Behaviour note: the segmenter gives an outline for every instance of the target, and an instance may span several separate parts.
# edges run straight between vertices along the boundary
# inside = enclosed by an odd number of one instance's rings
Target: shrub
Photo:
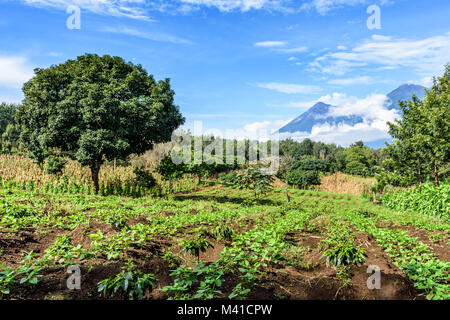
[[[63,159],[64,158],[54,156],[50,156],[47,161],[46,168],[45,172],[49,174],[54,174],[58,175],[62,174],[62,171],[67,162],[67,160]]]
[[[183,240],[180,245],[183,251],[191,254],[197,257],[198,262],[199,260],[200,252],[204,252],[210,247],[214,247],[212,243],[211,243],[207,240],[200,234],[198,234],[195,238],[191,239]]]
[[[361,263],[361,264],[365,262],[366,253],[364,249],[359,249],[351,244],[339,244],[333,248],[329,249],[324,252],[323,256],[327,257],[326,263],[328,267],[330,262],[335,266],[356,264]]]
[[[136,177],[135,179],[136,183],[136,185],[141,187],[150,189],[156,186],[156,180],[151,173],[142,166],[140,167],[135,167],[133,171]]]
[[[357,161],[350,161],[346,166],[345,172],[348,174],[355,175],[363,176],[363,177],[367,176],[369,172],[368,171],[367,167],[362,163]]]
[[[273,177],[268,175],[264,174],[261,168],[255,167],[250,167],[237,174],[236,180],[236,185],[241,189],[248,189],[253,190],[254,194],[254,200],[257,201],[260,195],[268,192],[271,188],[273,181]]]
[[[297,186],[301,188],[307,188],[313,185],[320,185],[320,179],[319,175],[317,171],[306,171],[298,169],[294,170],[293,170],[288,173],[288,182],[293,185]]]
[[[145,274],[137,269],[133,264],[129,263],[123,269],[121,273],[112,276],[98,283],[98,291],[103,293],[104,297],[114,297],[118,293],[126,295],[132,300],[136,299],[141,300],[145,298],[146,292],[151,290],[156,281],[154,274]]]

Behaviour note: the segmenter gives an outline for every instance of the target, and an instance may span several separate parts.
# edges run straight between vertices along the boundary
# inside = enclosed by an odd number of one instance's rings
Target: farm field
[[[449,270],[450,222],[447,217],[406,210],[395,210],[354,195],[290,189],[291,203],[286,203],[283,188],[274,188],[261,200],[255,203],[251,192],[218,185],[213,185],[164,197],[103,196],[35,191],[4,185],[0,190],[0,299],[46,299],[50,300],[83,299],[363,299],[450,299]],[[378,266],[381,273],[381,289],[368,290],[368,266]],[[80,265],[80,289],[68,290],[67,282],[71,274],[66,271],[72,265]],[[340,254],[350,263],[338,265]]]

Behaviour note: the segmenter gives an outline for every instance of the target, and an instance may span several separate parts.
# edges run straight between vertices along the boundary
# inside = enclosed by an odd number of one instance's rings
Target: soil
[[[370,235],[356,232],[357,241],[367,250],[367,258],[363,265],[351,266],[348,271],[349,285],[339,278],[334,267],[327,267],[321,251],[318,247],[323,235],[319,231],[287,234],[292,242],[308,249],[301,259],[302,264],[286,265],[271,265],[247,297],[253,299],[333,300],[408,300],[423,299],[404,275],[393,263]],[[97,283],[121,271],[122,263],[112,262],[101,257],[88,260],[88,264],[81,265],[82,282],[80,290],[68,290],[66,282],[70,275],[63,266],[45,267],[40,273],[43,277],[35,289],[24,286],[14,287],[12,296],[16,299],[22,298],[31,299],[78,299],[82,300],[103,299],[97,292]],[[0,230],[0,264],[4,264],[15,269],[23,259],[22,255],[23,251],[34,251],[42,258],[46,249],[53,244],[58,235],[65,234],[72,236],[72,244],[87,249],[91,242],[89,235],[101,231],[106,237],[118,232],[110,224],[92,221],[88,224],[79,225],[72,231],[62,229],[40,230],[29,228],[16,231]],[[141,247],[134,247],[126,252],[126,258],[131,258],[141,271],[155,274],[158,286],[146,295],[150,299],[167,299],[166,295],[159,290],[165,286],[172,284],[171,271],[175,268],[160,257],[169,249],[185,263],[190,264],[196,257],[180,252],[177,239],[171,239],[157,236]],[[409,235],[417,237],[431,248],[438,258],[444,261],[449,261],[449,255],[446,234],[426,231],[409,226],[399,227],[407,230]],[[215,246],[200,254],[200,260],[209,263],[215,262],[220,258],[220,254],[229,243],[210,238],[209,241]],[[370,275],[367,271],[368,266],[379,266],[381,273],[381,289],[368,290],[367,281]],[[254,227],[256,221],[249,220],[232,221],[227,224],[236,232],[244,232]],[[221,298],[226,298],[238,282],[235,275],[226,275]],[[146,224],[150,223],[144,215],[128,220],[129,225],[141,223]],[[158,215],[170,217],[177,213],[170,211],[160,211]],[[438,236],[435,242],[429,239],[430,233]],[[198,210],[192,209],[190,214],[197,214]],[[125,297],[116,296],[117,299]]]

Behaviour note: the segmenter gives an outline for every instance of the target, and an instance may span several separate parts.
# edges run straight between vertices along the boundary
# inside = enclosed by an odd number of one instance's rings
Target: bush
[[[155,187],[157,183],[156,180],[151,173],[147,170],[145,170],[143,166],[139,167],[135,167],[133,171],[136,177],[135,180],[136,181],[136,185],[141,187],[150,189],[151,188]]]
[[[236,184],[238,188],[243,189],[248,189],[254,191],[254,200],[257,201],[260,195],[267,193],[271,189],[273,181],[273,177],[269,175],[264,174],[261,168],[255,167],[248,167],[248,168],[237,174],[236,180]]]
[[[156,281],[154,274],[145,274],[137,269],[133,264],[128,264],[121,273],[112,276],[102,281],[98,282],[98,292],[102,292],[105,297],[114,297],[118,293],[127,296],[132,300],[136,299],[141,300],[145,298],[148,291],[151,291]]]
[[[352,161],[347,164],[345,171],[347,174],[363,176],[364,177],[368,175],[369,173],[367,168],[363,163],[356,161]]]
[[[51,156],[47,159],[46,169],[46,173],[50,174],[54,174],[58,175],[62,174],[62,171],[67,162],[68,161],[64,159],[59,157]]]
[[[290,167],[290,170],[296,170],[298,169],[306,171],[316,171],[325,172],[323,173],[329,172],[329,165],[327,161],[319,159],[307,158],[308,159],[304,159],[293,162]]]
[[[219,174],[219,178],[221,182],[227,185],[236,185],[238,182],[238,174],[236,171],[232,171],[228,173],[223,173]]]
[[[298,169],[294,170],[293,170],[288,173],[288,182],[293,185],[297,186],[301,188],[307,188],[313,185],[320,185],[320,179],[319,175],[317,171],[306,171]]]

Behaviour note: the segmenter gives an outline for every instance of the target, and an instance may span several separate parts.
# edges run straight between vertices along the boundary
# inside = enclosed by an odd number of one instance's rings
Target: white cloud
[[[326,123],[314,126],[311,132],[282,133],[280,138],[286,138],[290,137],[297,140],[302,140],[306,138],[327,143],[334,143],[342,145],[348,145],[356,141],[361,140],[368,142],[389,138],[387,121],[392,122],[400,116],[396,109],[388,110],[386,107],[389,101],[387,95],[376,94],[372,94],[362,99],[360,99],[341,93],[334,93],[331,95],[327,95],[319,98],[319,101],[332,105],[327,116],[333,116],[333,117],[354,115],[362,117],[363,121],[354,125],[344,124],[334,124]]]
[[[224,12],[228,12],[232,11],[237,10],[244,12],[254,9],[255,10],[261,9],[276,10],[287,10],[287,7],[284,7],[284,3],[286,3],[289,1],[281,0],[179,0],[180,2],[185,3],[191,5],[214,7]]]
[[[312,107],[313,105],[317,103],[317,100],[311,100],[309,101],[292,101],[288,103],[284,104],[267,104],[267,106],[275,108],[296,108],[303,109]]]
[[[300,46],[302,47],[286,48],[282,48],[284,49],[278,48],[279,49],[274,49],[274,51],[285,53],[302,53],[308,50],[308,47],[304,46]]]
[[[351,49],[346,51],[340,51],[323,55],[317,58],[310,64],[311,70],[319,72],[338,75],[342,75],[356,68],[371,65],[382,68],[387,69],[402,67],[410,68],[419,73],[425,75],[441,73],[444,65],[450,58],[449,54],[450,50],[450,32],[443,35],[418,40],[414,39],[394,38],[376,35]]]
[[[380,0],[378,1],[372,0],[318,0],[312,0],[305,3],[300,8],[304,10],[308,10],[315,9],[319,14],[324,15],[331,11],[339,8],[345,6],[353,6],[361,4],[366,4],[370,2],[372,4],[376,3],[382,5],[393,3],[393,1],[389,0]]]
[[[334,143],[343,146],[347,146],[357,141],[361,140],[365,142],[370,142],[390,138],[390,136],[387,132],[386,123],[381,121],[375,121],[371,122],[363,122],[352,126],[345,124],[334,125],[326,124],[314,126],[311,133],[304,132],[288,133],[280,133],[280,139],[291,138],[299,141],[308,138],[314,141],[320,141],[326,143]]]
[[[73,5],[79,6],[82,9],[93,13],[119,17],[124,17],[141,20],[152,21],[152,19],[147,15],[145,7],[146,1],[144,0],[21,0],[24,4],[40,7],[50,7],[65,10],[68,6]]]
[[[295,61],[299,59],[295,57],[294,57],[290,57],[289,56],[288,61]]]
[[[328,94],[319,98],[318,101],[328,104],[336,106],[342,105],[350,103],[353,103],[357,101],[357,97],[350,97],[348,96],[344,93],[338,93],[334,92],[336,93]]]
[[[228,138],[235,138],[239,140],[248,139],[253,139],[261,141],[266,141],[274,137],[271,135],[279,129],[279,128],[284,126],[292,120],[275,120],[273,121],[269,121],[255,122],[249,123],[238,129],[228,131]]]
[[[154,41],[165,42],[177,43],[184,44],[192,44],[192,42],[188,40],[171,35],[167,34],[157,33],[153,33],[143,32],[139,30],[123,26],[117,27],[103,27],[98,30],[102,32],[121,34],[137,37]]]
[[[25,57],[17,56],[0,56],[0,85],[8,88],[21,89],[23,83],[29,80],[33,75],[33,67],[31,67]]]
[[[258,42],[254,43],[254,46],[259,47],[276,47],[283,46],[287,44],[285,41],[264,41],[262,42]]]
[[[341,50],[347,50],[347,47],[343,45],[340,45],[336,47],[338,48],[336,49]]]
[[[296,94],[300,93],[304,94],[315,93],[322,91],[322,88],[312,85],[306,85],[294,84],[282,83],[273,82],[269,83],[259,83],[258,85],[259,87],[284,93],[292,94]]]
[[[346,86],[348,85],[363,84],[367,84],[373,82],[373,80],[371,77],[367,76],[362,76],[360,77],[348,78],[334,79],[327,82],[330,84]]]
[[[413,81],[409,81],[406,83],[411,84],[421,85],[428,88],[431,88],[433,84],[433,77],[431,76],[427,76],[429,77],[424,77],[418,80]]]

